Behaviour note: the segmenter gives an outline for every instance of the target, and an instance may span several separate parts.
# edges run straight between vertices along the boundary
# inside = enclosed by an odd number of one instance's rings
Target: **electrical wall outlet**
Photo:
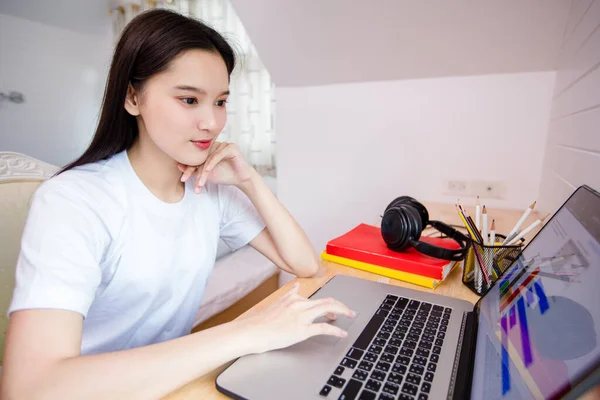
[[[502,200],[506,198],[507,188],[506,182],[502,181],[493,181],[475,180],[470,182],[470,190],[473,196],[480,196],[480,198],[498,199]]]
[[[506,198],[507,188],[506,182],[502,181],[467,180],[455,180],[453,179],[444,181],[443,186],[443,194],[461,197],[474,197],[478,196],[483,199],[499,199],[501,200]]]

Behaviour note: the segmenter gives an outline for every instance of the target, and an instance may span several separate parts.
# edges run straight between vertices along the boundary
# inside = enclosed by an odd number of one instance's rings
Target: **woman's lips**
[[[205,150],[209,148],[211,144],[212,140],[200,140],[196,141],[192,140],[191,142],[198,148],[202,150]]]

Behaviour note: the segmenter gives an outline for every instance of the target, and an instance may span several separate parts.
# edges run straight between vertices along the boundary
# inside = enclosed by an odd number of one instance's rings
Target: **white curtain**
[[[130,1],[123,1],[110,12],[113,18],[116,41],[127,23],[140,12],[153,8],[167,8],[201,20],[225,36],[236,52],[237,64],[231,78],[227,123],[221,135],[220,140],[236,143],[249,162],[264,176],[276,176],[276,162],[275,155],[276,139],[274,125],[275,100],[273,83],[268,72],[262,63],[248,35],[229,0],[143,0],[134,2]]]

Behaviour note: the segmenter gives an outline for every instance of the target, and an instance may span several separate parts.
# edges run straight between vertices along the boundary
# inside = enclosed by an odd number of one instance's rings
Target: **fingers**
[[[308,327],[308,331],[309,337],[320,335],[327,335],[341,337],[345,337],[349,334],[344,330],[331,324],[325,323],[319,323],[317,324],[312,324]]]
[[[338,318],[337,317],[336,314],[332,313],[327,313],[326,316],[329,320],[334,321]]]
[[[205,184],[208,179],[208,177],[215,166],[224,159],[228,155],[226,151],[228,145],[225,143],[220,143],[215,149],[208,157],[205,162],[201,167],[201,172],[199,171],[196,182],[195,186],[195,193],[199,193]]]
[[[183,173],[181,177],[181,182],[185,182],[186,181],[192,176],[196,169],[196,167],[190,166],[186,166],[178,163],[178,167]]]
[[[348,307],[340,302],[332,298],[328,298],[315,301],[311,307],[307,311],[309,317],[313,320],[319,317],[332,313],[337,314],[344,315],[350,318],[354,318],[356,315],[356,313]]]

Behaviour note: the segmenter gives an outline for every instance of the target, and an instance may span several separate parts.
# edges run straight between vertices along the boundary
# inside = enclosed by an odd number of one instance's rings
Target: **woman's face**
[[[174,160],[185,165],[195,166],[203,164],[226,122],[226,102],[229,92],[229,75],[225,64],[219,53],[200,50],[189,50],[182,53],[170,63],[168,69],[153,76],[144,83],[141,93],[136,93],[133,107],[129,95],[126,104],[126,110],[137,117],[141,140],[150,139],[155,146]]]

